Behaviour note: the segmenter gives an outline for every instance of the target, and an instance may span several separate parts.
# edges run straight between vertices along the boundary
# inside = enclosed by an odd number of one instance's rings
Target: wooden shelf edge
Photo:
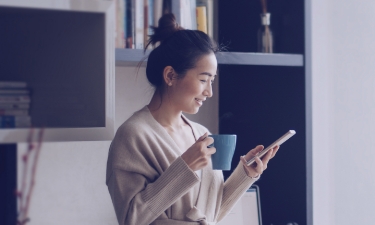
[[[289,66],[300,67],[304,66],[304,59],[302,54],[276,54],[256,53],[234,52],[219,52],[217,54],[218,64],[237,65],[250,65],[273,66]],[[143,60],[141,66],[145,66],[147,61],[147,57],[150,52],[150,49],[145,52],[141,49],[116,49],[115,52],[116,66],[137,66]]]

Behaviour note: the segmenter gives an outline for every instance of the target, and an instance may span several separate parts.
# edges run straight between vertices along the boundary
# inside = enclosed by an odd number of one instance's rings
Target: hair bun
[[[146,47],[151,44],[152,44],[154,47],[157,42],[162,42],[179,30],[184,30],[177,22],[175,16],[171,13],[167,13],[169,14],[165,14],[159,19],[158,23],[158,27],[150,27],[153,29],[153,33],[150,37],[149,41]]]

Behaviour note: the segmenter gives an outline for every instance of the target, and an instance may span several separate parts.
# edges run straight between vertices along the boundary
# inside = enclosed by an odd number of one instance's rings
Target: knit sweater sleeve
[[[140,140],[138,144],[129,134],[122,134],[116,135],[122,137],[129,137],[127,141],[123,141],[116,137],[112,143],[107,165],[107,184],[109,191],[115,210],[118,221],[120,225],[131,225],[150,224],[170,207],[174,203],[191,189],[200,180],[193,171],[192,171],[181,157],[177,157],[165,170],[160,172],[160,169],[156,169],[157,165],[155,157],[149,156],[145,148],[155,148],[154,151],[160,151],[157,144],[147,146],[141,145],[146,141]]]
[[[252,184],[260,178],[252,178],[248,176],[247,175],[243,166],[242,162],[240,161],[236,168],[231,175],[225,182],[224,184],[222,201],[217,221],[219,222],[221,220],[226,216],[233,207],[235,204]]]

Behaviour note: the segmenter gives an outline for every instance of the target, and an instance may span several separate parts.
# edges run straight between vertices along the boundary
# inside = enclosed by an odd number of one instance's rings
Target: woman
[[[107,177],[106,181],[120,225],[182,225],[215,224],[223,218],[247,189],[257,180],[262,172],[266,169],[268,161],[276,154],[278,147],[272,150],[262,159],[256,158],[256,164],[248,167],[245,162],[262,150],[264,146],[258,146],[242,157],[237,167],[229,178],[224,182],[222,171],[212,170],[210,162],[210,156],[215,153],[215,148],[206,148],[213,142],[213,138],[208,137],[209,131],[201,125],[188,120],[181,112],[195,114],[207,98],[212,96],[212,83],[216,77],[217,63],[215,54],[218,50],[210,38],[204,32],[183,29],[177,25],[173,14],[167,14],[160,19],[158,28],[154,28],[154,33],[150,38],[149,44],[155,45],[161,43],[149,54],[146,71],[148,80],[155,88],[155,92],[149,104],[139,111],[134,113],[117,131],[110,148],[107,166]]]

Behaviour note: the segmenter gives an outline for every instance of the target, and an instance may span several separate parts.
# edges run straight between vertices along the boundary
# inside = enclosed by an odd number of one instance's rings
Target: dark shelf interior
[[[257,33],[260,26],[260,13],[262,12],[261,7],[260,0],[239,0],[233,1],[219,0],[219,22],[219,33],[218,42],[229,46],[228,50],[235,52],[257,52]],[[304,54],[304,1],[292,0],[276,1],[278,0],[267,0],[268,10],[271,14],[271,28],[274,34],[275,47],[274,52],[277,53],[283,53]]]
[[[219,105],[220,126],[218,131],[222,134],[237,134],[238,140],[232,164],[232,168],[236,167],[239,158],[257,145],[262,144],[266,147],[289,130],[296,130],[297,134],[281,146],[280,150],[275,158],[271,160],[268,168],[256,184],[260,186],[262,214],[262,220],[265,225],[291,222],[296,222],[300,225],[306,225],[306,143],[305,102],[305,88],[304,67],[237,66],[221,65],[219,69],[219,90],[220,94]],[[232,171],[228,171],[223,173],[226,179]]]
[[[271,160],[268,168],[257,183],[260,189],[262,220],[265,225],[287,224],[289,222],[295,222],[301,225],[307,225],[306,148],[306,114],[305,81],[305,64],[301,67],[223,65],[219,65],[219,90],[220,94],[219,105],[219,132],[223,134],[237,134],[238,140],[232,168],[235,168],[239,158],[257,145],[262,144],[266,146],[291,129],[296,130],[297,134],[285,143],[281,147],[275,158]],[[257,52],[257,33],[260,26],[261,0],[239,0],[233,1],[219,0],[219,43],[228,45],[228,51],[235,52]],[[274,33],[275,53],[296,54],[305,55],[305,34],[304,1],[290,0],[280,1],[268,0],[268,10],[271,14],[271,28]],[[226,179],[232,171],[228,171],[223,173]]]
[[[0,30],[4,32],[0,36],[0,81],[15,81],[26,82],[31,92],[31,102],[29,112],[33,127],[58,128],[99,127],[105,127],[105,67],[105,15],[100,13],[28,8],[8,7],[0,7]]]
[[[17,188],[17,144],[0,144],[0,197],[0,224],[8,225],[9,224],[16,224],[17,212],[17,201],[16,197],[15,192]]]

